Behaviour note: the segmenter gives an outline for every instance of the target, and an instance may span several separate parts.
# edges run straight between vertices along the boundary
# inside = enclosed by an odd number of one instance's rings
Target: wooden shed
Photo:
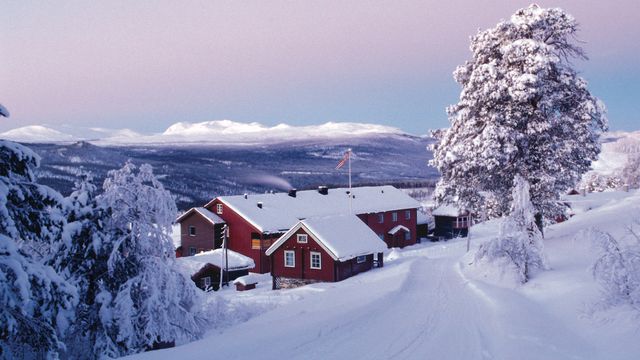
[[[221,281],[225,284],[234,280],[242,276],[248,275],[249,271],[256,266],[252,259],[231,250],[219,249],[214,250],[200,253],[194,256],[184,257],[177,259],[184,273],[190,277],[198,287],[204,290],[218,290]]]
[[[453,205],[443,205],[433,210],[432,214],[435,222],[434,235],[436,238],[445,239],[449,239],[459,237],[467,237],[469,228],[471,225],[471,215],[468,211],[460,209]]]

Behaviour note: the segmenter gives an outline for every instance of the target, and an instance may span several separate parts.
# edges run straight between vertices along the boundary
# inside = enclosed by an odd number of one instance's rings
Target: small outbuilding
[[[369,270],[375,266],[383,267],[383,253],[387,248],[386,243],[355,215],[339,215],[306,219],[300,221],[283,235],[267,249],[266,254],[270,257],[272,266],[271,271],[273,282],[273,289],[292,287],[315,282],[337,282]],[[398,229],[395,234],[400,233],[404,229]]]
[[[244,291],[254,289],[256,288],[256,284],[260,281],[261,275],[256,274],[252,273],[247,275],[239,277],[233,281],[237,291]]]
[[[432,211],[435,223],[434,234],[435,237],[441,239],[449,239],[459,237],[467,237],[469,228],[471,225],[471,217],[468,211],[459,209],[456,205],[443,205],[436,208]]]
[[[222,271],[222,283],[226,284],[240,277],[248,275],[250,269],[255,267],[254,261],[250,258],[228,249],[216,249],[209,251],[200,253],[193,256],[184,257],[177,259],[185,274],[189,276],[195,283],[200,288],[204,290],[211,290],[218,291],[220,284]]]

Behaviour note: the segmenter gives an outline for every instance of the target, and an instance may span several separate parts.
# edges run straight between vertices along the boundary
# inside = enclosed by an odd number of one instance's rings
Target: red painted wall
[[[269,258],[264,253],[268,247],[263,246],[262,249],[252,249],[251,242],[251,237],[252,233],[258,233],[263,240],[267,238],[247,221],[223,203],[223,211],[221,215],[216,213],[217,204],[222,203],[217,199],[207,208],[218,215],[226,222],[229,229],[228,248],[253,259],[256,266],[251,272],[268,273],[270,270]]]
[[[297,242],[297,234],[307,234],[303,229],[299,229],[296,233],[291,235],[271,256],[272,262],[272,276],[278,276],[297,279],[308,279],[328,282],[332,282],[336,281],[334,274],[335,263],[331,256],[315,242],[311,236],[308,236],[308,243],[302,244]],[[285,250],[291,250],[295,251],[295,267],[284,267],[284,254]],[[317,252],[321,253],[321,269],[311,269],[310,266],[311,251]]]
[[[384,219],[383,223],[379,223],[378,216],[379,213],[359,214],[357,216],[377,234],[384,234],[384,239],[388,247],[403,247],[415,244],[416,242],[417,218],[417,209],[402,209],[403,210],[390,211],[384,212]],[[409,240],[404,240],[404,232],[401,231],[397,233],[395,237],[387,233],[397,225],[402,225],[408,228],[411,232],[411,236]],[[392,216],[392,212],[397,212],[397,221],[393,221]],[[405,219],[405,211],[408,210],[410,213],[410,219]]]
[[[181,241],[182,251],[181,256],[189,256],[190,254],[189,247],[196,247],[196,253],[203,251],[214,250],[214,225],[198,213],[195,211],[180,222],[181,236]],[[189,236],[189,226],[194,226],[196,229],[196,236]]]
[[[358,264],[356,258],[351,259],[344,262],[336,263],[337,269],[336,274],[337,278],[336,281],[340,281],[357,274],[363,272],[370,270],[373,266],[373,254],[371,254],[366,256],[366,261],[362,263]]]

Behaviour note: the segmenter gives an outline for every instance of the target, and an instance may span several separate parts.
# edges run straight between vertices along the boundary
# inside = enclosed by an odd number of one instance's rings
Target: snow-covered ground
[[[244,359],[257,356],[263,359],[333,359],[338,358],[377,359],[634,359],[640,358],[640,320],[637,313],[623,306],[603,311],[592,311],[593,307],[600,299],[600,288],[590,275],[589,268],[596,256],[595,249],[580,231],[590,227],[610,232],[617,237],[625,237],[625,227],[639,217],[640,191],[628,193],[602,193],[567,199],[571,202],[590,201],[589,205],[566,222],[547,227],[545,249],[551,269],[538,274],[524,287],[486,281],[469,266],[474,257],[466,254],[466,239],[423,244],[387,253],[385,266],[337,283],[316,284],[289,290],[271,291],[268,275],[256,290],[239,293],[230,289],[208,294],[209,301],[227,303],[226,315],[219,319],[219,325],[201,340],[174,348],[135,355],[141,359],[207,359],[211,358]],[[470,237],[472,251],[497,232],[497,222],[475,226]]]

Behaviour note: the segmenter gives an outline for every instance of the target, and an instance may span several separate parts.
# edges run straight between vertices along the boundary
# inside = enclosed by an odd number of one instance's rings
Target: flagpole
[[[352,149],[350,147],[348,150],[348,159],[349,187],[349,200],[350,214],[353,214],[352,202],[353,196],[352,191],[352,187],[351,168],[351,153]]]

